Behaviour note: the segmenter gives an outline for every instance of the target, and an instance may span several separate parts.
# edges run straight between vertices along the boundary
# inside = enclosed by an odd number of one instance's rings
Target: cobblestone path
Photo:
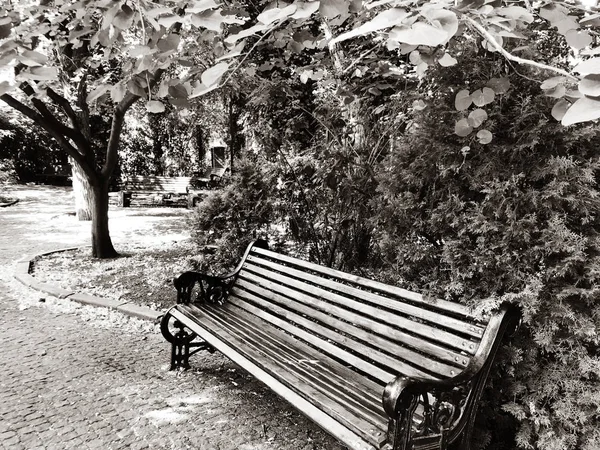
[[[192,371],[177,373],[167,371],[168,348],[154,325],[98,308],[83,307],[68,301],[47,297],[26,288],[13,279],[14,261],[24,255],[69,245],[87,244],[87,225],[64,219],[64,226],[50,228],[50,222],[63,219],[70,208],[70,199],[64,189],[37,188],[32,192],[20,189],[14,193],[22,199],[16,206],[0,209],[0,449],[204,449],[268,450],[273,449],[341,449],[336,442],[222,356],[208,354],[194,357]]]

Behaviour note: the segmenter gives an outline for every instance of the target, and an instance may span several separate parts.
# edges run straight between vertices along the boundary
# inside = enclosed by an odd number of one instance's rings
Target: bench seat
[[[188,356],[201,349],[218,350],[242,367],[351,449],[427,449],[442,448],[462,438],[463,448],[468,448],[476,407],[500,339],[514,316],[507,307],[487,317],[475,318],[464,306],[440,300],[431,303],[415,293],[269,251],[262,242],[248,248],[242,261],[234,272],[221,278],[189,271],[177,278],[178,304],[169,310],[161,324],[163,334],[172,344],[172,368],[189,367]]]

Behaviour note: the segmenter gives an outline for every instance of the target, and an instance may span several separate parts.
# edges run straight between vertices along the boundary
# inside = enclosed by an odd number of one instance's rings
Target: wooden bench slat
[[[392,359],[395,363],[389,367],[393,368],[399,372],[411,376],[430,376],[431,372],[443,377],[450,377],[463,369],[469,360],[465,355],[447,356],[447,360],[455,365],[446,364],[427,357],[411,349],[397,344],[380,336],[388,336],[395,330],[386,329],[378,323],[349,312],[335,306],[328,308],[328,313],[333,315],[326,314],[316,309],[322,307],[317,298],[312,298],[281,287],[277,290],[281,293],[289,295],[294,301],[253,284],[246,282],[246,278],[262,285],[267,288],[275,286],[267,280],[257,279],[243,270],[236,285],[262,296],[298,313],[327,325],[334,330],[333,334],[340,332],[355,337],[392,355]],[[360,322],[368,323],[369,332],[354,325]],[[373,328],[381,328],[381,335],[374,334]],[[344,344],[354,350],[358,350],[358,346],[354,347],[349,343]],[[372,358],[383,364],[383,358]],[[291,319],[292,315],[285,315],[286,318]],[[304,306],[304,302],[312,306]],[[426,371],[419,369],[426,367]],[[347,321],[338,320],[338,317]],[[391,357],[386,355],[386,360]],[[302,317],[300,321],[306,321]]]
[[[374,378],[386,383],[395,378],[394,374],[367,362],[347,351],[341,349],[335,345],[281,319],[270,313],[237,298],[229,298],[229,302],[259,317],[281,329],[289,333],[297,338],[314,346],[320,351],[344,361]]]
[[[338,439],[353,450],[377,450],[374,446],[370,444],[328,414],[288,387],[275,376],[255,364],[251,359],[239,352],[238,347],[243,346],[243,343],[233,344],[216,336],[219,329],[210,328],[185,319],[190,317],[189,313],[175,309],[170,311],[174,318],[189,323],[189,328],[208,343],[259,380],[301,412],[317,423],[326,431]],[[258,359],[261,355],[254,352],[254,356]]]
[[[262,264],[267,267],[284,271],[287,275],[299,276],[303,274],[294,269],[284,267],[272,262],[249,257],[243,269],[255,271],[266,277],[271,278],[302,291],[316,295],[345,308],[351,309],[392,326],[400,328],[410,333],[417,334],[429,340],[436,341],[441,346],[450,346],[460,351],[474,354],[477,347],[476,343],[461,336],[434,327],[427,324],[411,320],[404,316],[395,315],[391,312],[383,310],[369,304],[350,298],[338,294],[293,278],[285,275],[262,270],[260,266],[256,266],[251,263]],[[320,280],[315,276],[305,274],[305,279],[312,282],[321,282],[321,285],[333,289],[337,288],[338,283],[327,280]],[[420,349],[420,345],[427,342],[420,339],[413,339],[415,347]],[[348,290],[354,289],[348,286]]]
[[[286,319],[288,321],[309,330],[311,335],[324,340],[341,350],[350,352],[366,364],[375,366],[390,372],[396,375],[400,373],[408,375],[412,377],[426,377],[439,378],[405,363],[401,360],[395,359],[389,355],[363,344],[357,340],[350,338],[292,312],[264,301],[260,298],[247,292],[242,294],[237,290],[233,295],[244,300],[249,301],[254,305],[261,307],[267,307],[268,311]]]
[[[299,364],[293,359],[287,359],[277,344],[269,340],[263,340],[261,334],[257,333],[257,326],[252,326],[252,322],[244,321],[234,311],[210,307],[206,309],[205,314],[225,328],[233,335],[238,337],[241,341],[246,342],[283,370],[289,372],[297,377],[303,384],[309,384],[323,395],[331,400],[336,404],[340,405],[342,410],[350,410],[343,414],[347,420],[352,420],[356,417],[370,424],[370,428],[377,428],[381,432],[385,431],[387,423],[385,418],[385,414],[381,408],[376,411],[372,410],[373,405],[365,404],[364,399],[364,392],[359,391],[347,381],[340,383],[334,383],[310,367],[305,367]],[[368,434],[362,437],[370,440],[374,439],[372,435]],[[298,384],[289,386],[291,389],[298,390]]]
[[[289,365],[283,364],[281,360],[274,360],[270,358],[265,358],[266,354],[257,348],[258,343],[239,335],[239,331],[231,332],[221,318],[211,313],[210,308],[203,310],[196,309],[192,311],[188,310],[186,312],[194,316],[201,321],[202,326],[211,331],[215,337],[219,337],[229,345],[236,345],[239,353],[247,357],[252,364],[263,371],[268,375],[275,376],[278,381],[282,383],[289,392],[293,392],[337,421],[339,425],[343,425],[346,429],[350,430],[363,440],[380,449],[384,442],[377,446],[377,428],[372,424],[352,414],[341,404],[324,395],[311,384],[307,384]],[[266,382],[270,388],[272,383],[267,377],[257,377],[259,381]],[[298,393],[292,388],[302,385],[304,389]],[[368,434],[368,430],[373,430],[374,434]],[[255,365],[258,360],[260,365]]]
[[[294,266],[301,267],[318,273],[354,283],[361,286],[418,303],[428,308],[449,312],[459,315],[468,320],[473,320],[471,313],[468,308],[462,305],[440,299],[434,302],[428,301],[420,294],[400,288],[388,285],[362,277],[350,274],[284,255],[254,246],[251,253],[262,255],[278,260],[283,261]]]
[[[286,335],[279,334],[274,336],[265,332],[265,326],[268,330],[270,326],[260,319],[260,324],[256,324],[256,317],[237,307],[230,308],[219,308],[213,309],[213,313],[226,315],[228,320],[247,330],[252,334],[259,337],[258,341],[274,349],[279,356],[284,357],[291,361],[295,360],[299,366],[311,371],[312,375],[325,380],[330,384],[337,386],[343,386],[346,394],[351,395],[355,402],[359,403],[377,417],[381,418],[385,416],[381,400],[383,385],[372,382],[366,378],[357,376],[356,372],[332,359],[324,360],[311,359],[314,355],[312,348],[307,345],[298,346],[298,341]]]
[[[274,270],[283,270],[279,268],[285,268],[284,273],[289,273],[336,291],[373,304],[402,314],[420,319],[437,326],[441,326],[478,339],[482,337],[484,327],[475,324],[471,321],[466,321],[454,318],[442,313],[428,310],[406,303],[401,300],[382,296],[367,290],[363,287],[357,287],[319,276],[265,259],[254,256],[250,256],[247,261],[259,264],[263,264]],[[380,315],[384,316],[386,311],[380,310]]]

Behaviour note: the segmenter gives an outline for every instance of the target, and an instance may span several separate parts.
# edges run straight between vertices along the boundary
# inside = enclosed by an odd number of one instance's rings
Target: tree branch
[[[118,148],[125,115],[127,111],[140,97],[129,92],[124,97],[114,109],[109,140],[107,147],[106,158],[105,163],[101,171],[101,176],[106,180],[111,176],[118,159]]]
[[[562,69],[531,60],[518,57],[506,51],[486,29],[480,24],[470,17],[462,13],[458,12],[460,14],[475,28],[480,35],[484,38],[500,53],[508,60],[521,64],[527,65],[541,69],[554,72],[564,76],[574,81],[579,81],[579,79],[570,73]]]
[[[30,119],[35,123],[40,126],[54,138],[65,151],[84,171],[92,180],[96,175],[92,167],[89,166],[81,153],[54,127],[54,122],[57,120],[52,121],[47,118],[8,94],[3,94],[0,98],[2,100],[11,107]]]
[[[57,93],[51,88],[47,88],[46,91],[50,99],[56,104],[62,108],[65,113],[69,118],[74,126],[78,125],[77,124],[77,116],[75,112],[66,98]]]
[[[57,130],[65,136],[71,139],[76,143],[78,147],[87,147],[89,144],[82,134],[74,128],[71,128],[61,123],[47,107],[45,103],[39,99],[35,97],[35,92],[32,86],[25,82],[22,82],[18,87],[30,98],[31,102],[46,120]]]

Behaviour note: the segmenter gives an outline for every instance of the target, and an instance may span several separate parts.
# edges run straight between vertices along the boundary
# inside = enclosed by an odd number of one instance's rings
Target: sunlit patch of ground
[[[192,268],[190,260],[195,254],[194,246],[190,239],[190,226],[187,219],[191,211],[181,208],[127,208],[111,207],[109,214],[109,225],[113,244],[122,257],[108,260],[98,260],[91,257],[90,247],[45,256],[35,261],[33,275],[43,281],[47,281],[66,288],[113,299],[133,302],[160,310],[172,306],[177,298],[172,282],[173,278],[182,272]],[[30,186],[15,186],[11,192],[20,199],[19,206],[3,212],[3,224],[8,225],[12,222],[32,224],[17,230],[18,238],[34,242],[44,242],[51,236],[57,247],[84,246],[90,243],[90,222],[79,222],[75,216],[71,188]]]

